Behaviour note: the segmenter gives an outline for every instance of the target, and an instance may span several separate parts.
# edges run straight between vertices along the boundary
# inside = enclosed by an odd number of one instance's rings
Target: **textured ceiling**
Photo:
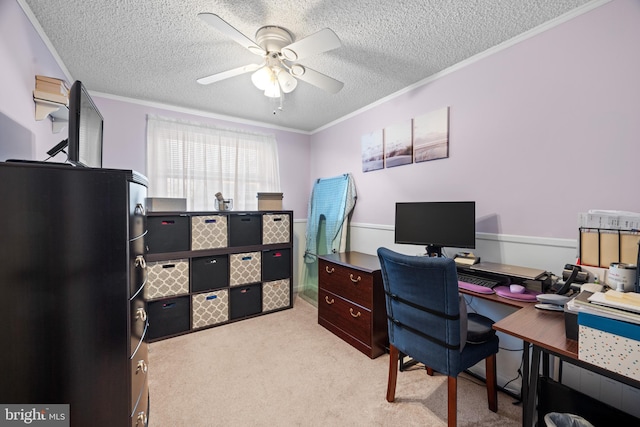
[[[312,131],[542,24],[586,4],[589,0],[405,0],[399,1],[377,0],[248,0],[118,0],[20,0],[24,8],[30,9],[73,79],[83,81],[90,91],[165,104],[305,131]],[[196,17],[199,12],[215,13],[253,41],[257,29],[267,24],[286,27],[298,40],[327,27],[332,29],[342,41],[342,47],[299,61],[304,65],[344,82],[344,87],[338,94],[330,94],[304,82],[284,98],[284,110],[274,115],[275,102],[253,86],[248,73],[206,86],[197,83],[195,79],[260,61],[261,59]]]

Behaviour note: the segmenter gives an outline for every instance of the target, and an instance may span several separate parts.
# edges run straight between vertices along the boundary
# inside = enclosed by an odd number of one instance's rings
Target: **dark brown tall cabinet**
[[[143,426],[148,423],[147,348],[144,337],[148,322],[142,297],[145,280],[144,239],[146,228],[144,206],[146,179],[131,171],[79,168],[62,165],[18,163],[0,163],[0,200],[2,204],[0,219],[0,291],[4,302],[0,312],[0,404],[20,404],[27,411],[36,405],[69,404],[70,426]]]

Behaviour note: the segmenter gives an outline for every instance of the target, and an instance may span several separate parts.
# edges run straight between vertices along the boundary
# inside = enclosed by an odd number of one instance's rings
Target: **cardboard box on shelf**
[[[257,193],[258,203],[258,210],[262,211],[265,210],[273,210],[275,211],[282,210],[282,205],[283,193],[261,193]]]

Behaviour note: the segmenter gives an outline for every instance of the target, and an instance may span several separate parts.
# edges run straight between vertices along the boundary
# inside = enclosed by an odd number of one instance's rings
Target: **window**
[[[187,210],[211,211],[215,209],[214,201],[216,192],[221,192],[225,199],[233,199],[233,210],[257,210],[257,192],[280,192],[280,182],[276,139],[273,135],[254,133],[241,130],[221,129],[208,125],[147,115],[147,173],[149,180],[149,197],[174,197],[187,199]]]

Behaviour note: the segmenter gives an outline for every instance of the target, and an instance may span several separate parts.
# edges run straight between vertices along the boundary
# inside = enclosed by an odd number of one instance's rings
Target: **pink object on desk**
[[[509,286],[498,286],[493,289],[497,295],[504,298],[521,301],[528,301],[532,302],[537,300],[536,296],[542,292],[533,291],[527,289],[522,293],[512,293]]]
[[[485,294],[493,294],[494,290],[488,287],[469,283],[468,282],[458,281],[458,284],[459,288],[474,292]]]

